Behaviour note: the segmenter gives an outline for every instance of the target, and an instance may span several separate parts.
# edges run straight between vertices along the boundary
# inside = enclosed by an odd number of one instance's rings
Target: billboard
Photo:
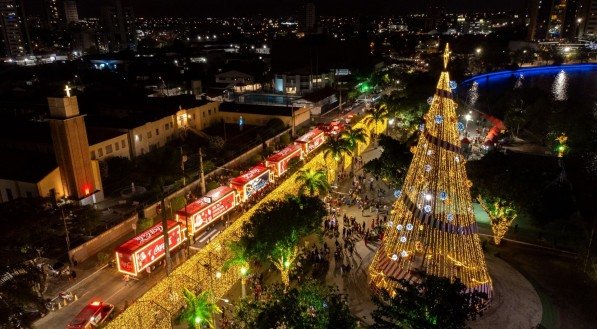
[[[206,206],[197,212],[193,217],[193,228],[192,233],[199,231],[202,227],[217,219],[235,207],[235,193],[232,189],[230,192],[224,196],[219,199],[212,199],[210,203],[206,203]],[[202,200],[204,203],[209,200]]]
[[[270,173],[269,170],[268,170],[247,184],[245,186],[245,199],[246,199],[265,187],[269,182],[269,177]]]
[[[150,228],[122,245],[116,249],[116,259],[119,272],[136,276],[141,271],[161,259],[165,254],[165,245],[163,235],[163,227],[161,223]],[[171,251],[180,245],[184,240],[182,235],[181,226],[176,222],[169,220],[168,225],[169,249]]]

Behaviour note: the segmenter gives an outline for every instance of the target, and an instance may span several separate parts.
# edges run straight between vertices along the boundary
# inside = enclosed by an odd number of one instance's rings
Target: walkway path
[[[494,283],[494,298],[491,308],[486,311],[483,317],[469,324],[473,329],[498,328],[534,328],[541,322],[542,314],[542,308],[540,299],[532,285],[517,271],[501,259],[491,255],[486,255],[487,264]],[[352,257],[345,251],[341,260],[336,261],[333,256],[335,249],[335,239],[327,235],[323,240],[331,247],[330,265],[325,280],[338,286],[340,292],[348,294],[349,305],[353,314],[366,324],[372,324],[371,311],[375,308],[370,296],[368,268],[378,247],[378,243],[365,243],[359,235],[354,246],[354,253]],[[342,233],[344,227],[342,217],[345,213],[349,217],[355,216],[358,223],[365,222],[365,227],[370,228],[373,220],[377,217],[377,213],[367,210],[363,212],[356,206],[341,206],[339,212],[339,232]],[[373,183],[374,191],[383,190],[383,196],[380,201],[391,206],[395,199],[391,191],[382,181]],[[365,162],[377,157],[381,154],[381,149],[372,148],[364,153],[363,157]],[[349,180],[341,183],[338,192],[345,193],[349,191],[351,184]],[[352,268],[347,275],[340,268],[342,264],[350,263]],[[369,199],[374,199],[378,196],[373,192],[367,192]],[[338,241],[343,244],[344,240],[340,234]],[[363,171],[359,170],[355,175],[361,175]],[[370,176],[365,180],[369,186]]]

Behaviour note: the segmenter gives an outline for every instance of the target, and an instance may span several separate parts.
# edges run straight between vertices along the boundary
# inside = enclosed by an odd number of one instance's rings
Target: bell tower
[[[66,96],[57,98],[49,97],[48,101],[50,113],[50,124],[53,146],[56,158],[60,171],[62,183],[66,194],[69,198],[77,200],[83,204],[94,203],[104,198],[101,192],[101,181],[97,161],[91,161],[84,117],[79,112],[77,97],[70,94],[71,88],[67,85],[65,89]]]

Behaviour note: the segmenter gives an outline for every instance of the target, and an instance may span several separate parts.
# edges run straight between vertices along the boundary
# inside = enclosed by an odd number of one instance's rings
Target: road
[[[85,278],[70,287],[68,291],[76,295],[78,300],[72,302],[60,309],[51,312],[43,318],[39,320],[34,324],[35,328],[43,329],[48,328],[65,328],[68,323],[77,315],[86,304],[95,300],[102,300],[108,303],[115,305],[116,309],[121,309],[136,300],[166,275],[165,269],[161,267],[149,274],[145,273],[138,279],[131,279],[127,285],[124,281],[123,276],[114,268],[104,266]],[[195,253],[224,229],[224,222],[218,221],[215,225],[199,235],[195,243],[191,245],[190,251],[191,255]],[[184,250],[180,250],[173,255],[173,266],[175,267],[183,263],[185,259]],[[237,213],[235,217],[241,215]]]
[[[119,310],[130,304],[141,296],[166,275],[164,268],[159,268],[150,274],[145,273],[138,279],[131,279],[127,285],[124,281],[123,276],[114,268],[104,266],[71,286],[66,290],[77,296],[77,300],[71,302],[67,305],[49,313],[34,323],[34,328],[45,329],[63,328],[90,302],[96,300],[102,300],[115,306]],[[209,228],[197,238],[196,242],[190,247],[190,253],[194,254],[224,229],[223,221],[219,221]],[[328,115],[321,118],[319,122],[329,122],[339,117],[362,110],[363,104],[355,107],[348,113],[340,113],[336,110],[330,111]],[[184,250],[180,250],[173,255],[173,266],[176,267],[185,261]],[[231,214],[232,221],[240,216],[240,212],[235,212]]]

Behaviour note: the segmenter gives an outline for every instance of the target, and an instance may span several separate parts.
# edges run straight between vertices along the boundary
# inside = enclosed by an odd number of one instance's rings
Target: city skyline
[[[167,17],[248,16],[254,15],[295,16],[302,0],[281,0],[277,1],[265,0],[257,0],[249,3],[238,0],[224,0],[220,1],[206,0],[199,4],[191,0],[178,0],[176,6],[165,5],[163,0],[129,0],[122,3],[131,3],[139,17]],[[430,2],[414,2],[373,0],[368,2],[352,0],[329,0],[327,1],[315,1],[318,15],[333,15],[348,16],[361,15],[384,16],[399,15],[412,12],[422,12]],[[525,10],[525,1],[508,0],[496,1],[456,0],[447,2],[447,11],[454,12],[500,11]],[[99,17],[102,1],[88,0],[78,0],[77,5],[80,17]],[[35,15],[41,15],[42,2],[35,0],[23,0],[28,13]]]

